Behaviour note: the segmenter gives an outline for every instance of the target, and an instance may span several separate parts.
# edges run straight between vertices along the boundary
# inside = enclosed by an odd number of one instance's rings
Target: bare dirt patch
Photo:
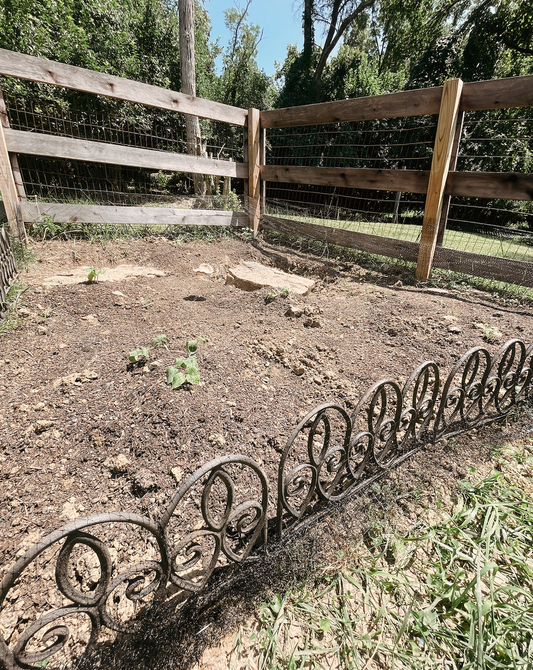
[[[385,376],[404,381],[418,364],[432,358],[446,374],[462,353],[482,343],[494,353],[500,344],[483,342],[482,324],[498,327],[502,342],[515,337],[531,342],[531,308],[501,306],[480,292],[462,293],[404,286],[398,276],[364,269],[355,264],[316,259],[286,248],[227,239],[210,244],[196,242],[177,245],[162,238],[108,242],[50,242],[34,245],[40,259],[22,278],[29,288],[24,295],[22,327],[0,334],[0,565],[10,565],[22,548],[73,517],[105,511],[126,511],[159,517],[177,488],[175,483],[209,460],[230,453],[242,453],[262,462],[273,487],[281,449],[300,418],[319,402],[335,400],[351,408],[371,384]],[[306,296],[291,295],[265,302],[265,290],[248,292],[226,283],[227,270],[242,260],[258,262],[316,280],[315,288]],[[165,274],[91,283],[47,286],[46,277],[71,274],[77,267],[115,268],[126,263],[137,267],[156,268]],[[198,350],[200,385],[173,391],[165,382],[165,369],[184,353],[185,340],[198,336],[207,340]],[[444,466],[452,488],[464,470],[482,460],[475,450]],[[151,350],[147,366],[128,366],[128,351],[145,346]],[[428,486],[443,473],[437,459],[426,457],[424,479]],[[168,347],[150,348],[150,343],[163,332],[169,339]],[[214,268],[210,275],[194,271],[203,263]],[[405,465],[396,476],[409,478],[412,466]]]

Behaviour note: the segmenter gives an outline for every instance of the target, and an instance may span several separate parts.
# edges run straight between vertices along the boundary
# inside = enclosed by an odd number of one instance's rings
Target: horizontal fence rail
[[[265,229],[289,235],[304,236],[326,243],[360,250],[374,254],[387,256],[405,261],[417,262],[420,244],[410,241],[393,239],[376,235],[362,233],[346,229],[308,223],[301,221],[266,215],[262,221]],[[433,262],[433,266],[438,268],[504,282],[514,283],[533,288],[533,263],[525,262],[441,247],[436,247]]]
[[[439,114],[443,87],[412,90],[389,94],[307,105],[293,108],[287,108],[265,111],[261,113],[262,128],[281,128],[343,122],[352,122],[377,119]],[[533,105],[533,75],[498,80],[464,83],[459,111],[475,111],[529,106]]]
[[[0,633],[0,665],[9,670],[35,667],[52,660],[50,667],[70,668],[93,651],[103,627],[115,633],[134,633],[151,624],[148,615],[172,596],[174,605],[205,589],[217,569],[244,563],[253,552],[259,561],[259,548],[285,540],[329,513],[328,503],[337,503],[359,493],[428,445],[506,417],[519,404],[531,400],[533,346],[513,338],[492,355],[483,347],[475,347],[463,355],[444,379],[438,364],[429,360],[416,368],[402,387],[393,379],[383,379],[369,388],[351,414],[334,401],[314,407],[295,427],[281,454],[275,482],[269,479],[260,464],[247,456],[232,453],[205,464],[184,480],[158,520],[125,512],[96,515],[76,520],[42,538],[7,569],[0,585],[0,612],[10,623],[5,635]],[[76,579],[75,565],[81,549],[92,554],[99,568],[95,577]],[[17,596],[24,600],[27,594],[32,605],[17,611]],[[278,490],[274,506],[269,501],[269,492]],[[185,508],[195,516],[183,521]],[[74,652],[67,644],[69,638],[76,641]],[[18,588],[15,599],[9,596]]]
[[[50,217],[57,223],[96,223],[122,225],[131,224],[145,226],[157,225],[162,226],[178,225],[199,226],[207,225],[222,226],[248,226],[248,214],[241,212],[214,210],[177,209],[165,207],[147,207],[107,206],[23,202],[20,206],[24,220],[32,222],[43,221],[45,217]]]
[[[419,170],[386,170],[367,168],[332,168],[265,165],[261,169],[261,174],[264,181],[284,183],[321,185],[424,194],[427,193],[430,172]],[[444,191],[445,195],[487,198],[495,198],[519,200],[533,200],[533,174],[513,173],[461,172],[449,172]]]
[[[61,137],[18,130],[6,129],[4,132],[8,151],[23,154],[38,155],[116,165],[143,167],[157,170],[178,171],[199,174],[245,178],[249,175],[245,164],[231,161],[217,160],[191,155],[110,144],[100,142]]]
[[[244,126],[247,118],[247,110],[165,89],[155,86],[100,72],[0,49],[0,74],[100,95],[157,108],[194,115],[213,120]]]

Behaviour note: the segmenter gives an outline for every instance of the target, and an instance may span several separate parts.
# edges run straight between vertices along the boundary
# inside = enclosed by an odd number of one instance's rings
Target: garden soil
[[[533,333],[532,307],[498,302],[489,294],[464,286],[456,290],[408,285],[402,267],[385,265],[366,269],[352,262],[315,257],[278,244],[224,238],[214,243],[192,242],[177,244],[162,237],[101,243],[58,241],[32,244],[38,260],[20,278],[28,287],[19,300],[19,326],[0,335],[0,566],[11,565],[31,543],[74,518],[102,512],[123,511],[159,517],[184,478],[207,461],[231,453],[247,455],[261,462],[274,489],[280,454],[292,430],[310,409],[325,401],[336,401],[350,409],[373,383],[386,377],[403,383],[417,365],[427,360],[437,361],[444,376],[467,349],[481,344],[494,353],[502,342],[517,337],[530,344]],[[441,444],[399,468],[393,478],[434,492],[435,480],[447,496],[470,470],[487,463],[487,453],[477,447],[450,450]],[[226,282],[228,269],[242,261],[254,261],[316,280],[315,288],[306,296],[267,295],[267,289],[246,292]],[[173,390],[166,383],[166,368],[185,353],[186,340],[202,337],[197,353],[200,384]],[[85,282],[82,275],[64,286],[48,278],[61,275],[71,277],[92,267],[113,275],[112,269],[123,265],[150,269],[110,281]],[[129,364],[128,353],[139,347],[149,348],[148,361]],[[513,430],[531,434],[531,416],[522,416]],[[500,341],[484,342],[488,327],[497,327]],[[169,344],[151,346],[164,333]],[[195,271],[202,265],[211,266],[212,274]],[[503,435],[501,426],[487,429]]]

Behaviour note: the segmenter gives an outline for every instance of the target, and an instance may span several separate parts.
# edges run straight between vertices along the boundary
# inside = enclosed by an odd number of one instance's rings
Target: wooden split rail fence
[[[533,106],[533,76],[469,83],[456,79],[445,82],[444,86],[398,93],[266,111],[242,109],[106,74],[0,49],[0,74],[100,95],[232,124],[243,127],[244,162],[240,163],[169,152],[137,148],[11,129],[3,100],[0,94],[0,187],[6,211],[13,232],[24,238],[24,222],[33,222],[47,215],[59,222],[250,226],[256,235],[260,227],[290,234],[306,236],[370,252],[417,262],[417,277],[423,281],[428,279],[432,266],[533,287],[533,264],[449,249],[442,246],[451,196],[529,200],[533,199],[533,174],[514,173],[456,172],[457,151],[465,112]],[[244,179],[247,208],[245,213],[209,210],[33,203],[27,201],[16,154],[29,154],[94,162]],[[266,131],[270,129],[415,116],[439,115],[432,164],[430,171],[308,167],[265,165]],[[420,244],[266,215],[264,210],[265,182],[331,186],[427,194]]]

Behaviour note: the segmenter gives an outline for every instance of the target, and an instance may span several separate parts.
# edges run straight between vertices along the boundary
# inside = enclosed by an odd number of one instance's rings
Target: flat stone
[[[161,277],[166,276],[165,272],[152,267],[148,267],[129,265],[121,265],[111,268],[101,268],[106,271],[98,276],[98,281],[92,283],[113,282],[117,282],[143,276],[148,277]],[[67,285],[74,284],[87,283],[88,268],[84,267],[77,267],[64,274],[47,277],[44,281],[45,286]]]
[[[214,268],[210,265],[206,263],[202,263],[199,267],[193,269],[194,272],[205,274],[212,274],[215,272]]]
[[[290,290],[288,292],[306,296],[316,283],[313,280],[286,273],[278,269],[265,266],[257,262],[251,261],[242,261],[239,265],[229,269],[226,279],[226,284],[232,284],[243,290],[250,291],[262,289],[267,287],[280,289],[286,287]]]

